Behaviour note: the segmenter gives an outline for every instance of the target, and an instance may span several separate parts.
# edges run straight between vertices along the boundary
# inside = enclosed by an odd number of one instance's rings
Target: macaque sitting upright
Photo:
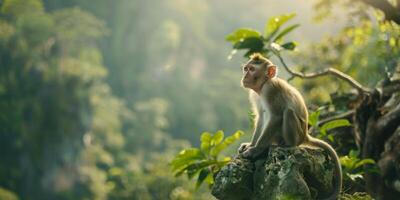
[[[250,143],[242,143],[238,150],[241,155],[245,158],[253,159],[265,151],[272,144],[288,147],[292,147],[300,145],[318,147],[327,150],[335,165],[335,192],[327,199],[336,199],[341,190],[342,182],[342,172],[338,156],[333,148],[327,143],[308,134],[308,112],[303,98],[299,91],[282,79],[276,77],[277,71],[277,67],[269,60],[264,57],[260,54],[253,54],[248,62],[243,67],[243,76],[241,82],[242,86],[249,89],[250,100],[255,114],[255,129]]]

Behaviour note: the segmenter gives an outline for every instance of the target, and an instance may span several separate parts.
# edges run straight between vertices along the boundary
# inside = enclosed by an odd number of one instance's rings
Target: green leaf
[[[339,158],[341,165],[343,166],[345,170],[350,171],[354,169],[355,164],[356,160],[351,158],[348,156],[343,156]]]
[[[203,153],[208,154],[210,149],[211,143],[212,138],[211,133],[207,132],[206,132],[202,133],[202,134],[200,138],[201,143],[200,148]]]
[[[328,140],[332,142],[334,142],[334,138],[332,134],[331,134],[327,136]]]
[[[219,161],[216,163],[219,168],[221,168],[226,165],[230,160],[231,162],[231,158],[229,157],[225,157],[224,159]]]
[[[185,170],[181,172],[178,173],[181,173],[186,172],[189,180],[190,180],[199,173],[201,169],[196,168],[196,169],[189,170]]]
[[[210,170],[207,168],[203,169],[202,169],[199,174],[196,184],[196,190],[197,190],[208,176],[210,174]]]
[[[281,47],[287,50],[294,50],[296,48],[297,44],[296,42],[287,42],[289,43],[282,44]]]
[[[321,112],[322,111],[318,109],[317,111],[310,113],[308,121],[311,126],[316,127],[318,123],[320,114]]]
[[[281,26],[289,20],[296,16],[297,15],[295,13],[289,14],[282,15],[275,17],[270,18],[266,24],[264,34],[265,32],[265,38],[270,39],[277,33]]]
[[[360,153],[360,151],[358,150],[350,150],[349,155],[349,157],[354,158],[358,158],[358,157]]]
[[[216,132],[211,139],[211,145],[215,146],[216,145],[217,145],[221,143],[224,137],[224,132],[220,130]]]
[[[288,27],[283,30],[275,37],[273,41],[275,42],[281,39],[281,38],[289,33],[301,25],[297,24],[294,24],[296,25],[292,25]]]
[[[253,52],[259,52],[263,49],[264,45],[263,40],[257,37],[248,37],[250,38],[246,38],[235,43],[233,47],[235,49],[249,49]]]
[[[173,171],[180,170],[178,169],[184,168],[188,165],[189,165],[197,161],[205,158],[203,154],[201,153],[200,149],[196,148],[191,148],[181,151],[171,162],[171,167]]]
[[[211,173],[209,173],[205,180],[205,182],[207,182],[211,190],[211,187],[214,183],[214,179],[212,171]]]
[[[227,146],[224,142],[218,145],[212,149],[211,148],[210,154],[211,156],[216,157],[217,157],[219,153],[227,147]]]
[[[225,138],[225,140],[221,143],[216,146],[212,149],[211,148],[210,155],[216,157],[217,157],[219,153],[231,144],[240,138],[244,133],[241,131],[237,131],[237,132],[230,136]]]
[[[224,141],[225,144],[229,145],[236,141],[236,140],[240,139],[240,137],[245,133],[242,131],[238,131],[236,132],[232,135],[226,138]]]
[[[190,179],[194,176],[202,169],[211,165],[218,165],[218,161],[214,160],[203,160],[187,165],[183,168],[181,168],[177,170],[174,172],[174,176],[179,176],[186,172],[188,176],[189,180]]]
[[[251,56],[252,54],[257,53],[262,53],[262,49],[261,52],[259,50],[255,50],[251,49],[247,51],[244,55],[245,58],[247,58]]]
[[[380,171],[377,165],[373,166],[375,167],[365,169],[363,170],[367,173],[375,173],[379,174],[380,172]]]
[[[217,164],[217,161],[213,160],[202,160],[204,161],[197,162],[190,165],[186,167],[183,171],[187,171],[188,177],[190,179],[195,175],[201,170],[206,167],[210,166],[211,165]]]
[[[369,164],[375,164],[375,161],[372,159],[364,159],[356,163],[355,168],[361,167],[361,166]]]
[[[261,34],[257,31],[252,29],[246,28],[240,28],[242,29],[238,29],[232,33],[227,36],[226,35],[226,40],[231,42],[235,44],[236,43],[247,38],[254,37],[256,38],[261,36]]]
[[[358,158],[359,153],[360,152],[356,150],[352,150],[348,153],[350,154],[347,156],[340,157],[340,162],[344,168],[344,171],[346,171],[350,172],[365,165],[370,164],[375,164],[375,161],[372,159],[362,159],[362,160]]]
[[[346,119],[340,119],[336,120],[330,121],[322,125],[320,129],[321,132],[325,133],[330,130],[333,129],[346,126],[350,126],[351,125],[349,121]]]
[[[348,156],[341,156],[339,159],[340,162],[342,166],[347,167],[349,164],[349,160]]]

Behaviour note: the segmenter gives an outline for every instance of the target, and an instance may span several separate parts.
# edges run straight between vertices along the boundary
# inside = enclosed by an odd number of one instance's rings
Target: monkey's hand
[[[242,153],[240,154],[245,158],[249,159],[253,159],[255,158],[261,153],[259,149],[260,148],[256,148],[253,146],[248,146],[246,150]]]
[[[242,143],[238,149],[238,153],[243,153],[249,146],[250,148],[250,144],[252,143]]]

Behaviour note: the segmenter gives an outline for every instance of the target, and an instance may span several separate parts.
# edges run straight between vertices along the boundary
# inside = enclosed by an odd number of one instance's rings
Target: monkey
[[[308,112],[303,98],[299,91],[284,80],[277,77],[277,67],[268,59],[258,53],[254,53],[250,58],[242,67],[243,75],[241,82],[242,87],[249,89],[249,97],[255,117],[255,126],[251,141],[250,143],[242,143],[238,149],[239,155],[245,158],[254,159],[268,149],[270,145],[275,145],[288,147],[301,146],[305,146],[321,148],[328,152],[335,165],[335,171],[334,184],[335,190],[327,199],[336,199],[341,192],[342,182],[342,171],[339,158],[335,151],[329,144],[322,140],[312,137],[308,132]]]

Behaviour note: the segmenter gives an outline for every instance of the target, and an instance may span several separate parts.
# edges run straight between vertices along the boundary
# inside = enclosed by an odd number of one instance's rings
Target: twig
[[[293,76],[298,77],[305,79],[309,79],[327,75],[332,75],[338,78],[343,80],[348,83],[358,91],[359,93],[364,94],[370,94],[370,89],[364,87],[350,76],[336,69],[332,68],[328,68],[322,71],[318,72],[305,74],[303,73],[296,72],[290,69],[285,62],[281,56],[279,52],[275,52],[275,54],[278,58],[288,73],[289,73]]]

